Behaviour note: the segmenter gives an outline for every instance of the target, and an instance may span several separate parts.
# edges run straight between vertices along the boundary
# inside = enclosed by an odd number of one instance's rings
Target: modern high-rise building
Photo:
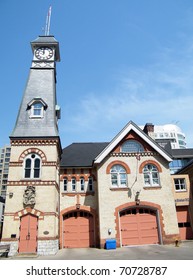
[[[4,146],[6,147],[0,148],[0,181],[0,197],[1,195],[4,199],[6,197],[7,183],[8,179],[9,167],[10,156],[11,148],[10,146]]]
[[[170,141],[172,150],[173,149],[185,149],[186,147],[186,142],[185,135],[177,125],[173,124],[167,124],[163,125],[155,125],[154,128],[154,138],[157,142],[158,139],[159,141],[166,140]]]

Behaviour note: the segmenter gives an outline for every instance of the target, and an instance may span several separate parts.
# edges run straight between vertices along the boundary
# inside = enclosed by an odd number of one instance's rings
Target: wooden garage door
[[[90,213],[83,211],[74,211],[76,212],[71,212],[67,214],[63,217],[63,247],[66,248],[83,248],[94,247],[94,222],[93,217]]]
[[[156,214],[156,212],[152,210],[144,208],[133,208],[122,211],[120,214],[121,234],[122,242],[122,246],[133,245],[151,244],[155,244],[159,243],[158,232]]]
[[[190,219],[189,215],[188,208],[187,206],[178,206],[177,209],[177,213],[178,225],[180,233],[180,238],[183,240],[193,239],[193,233],[191,228]]]
[[[35,253],[37,249],[37,217],[34,216],[30,214],[27,214],[21,218],[20,229],[19,248],[19,253]]]

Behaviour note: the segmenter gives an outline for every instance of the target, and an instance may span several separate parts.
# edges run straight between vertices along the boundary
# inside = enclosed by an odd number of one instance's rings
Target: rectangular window
[[[84,178],[81,178],[80,181],[81,187],[81,191],[84,191],[85,189],[85,183]]]
[[[31,174],[31,159],[27,159],[25,165],[25,178],[30,178]]]
[[[175,188],[176,192],[185,191],[186,191],[186,187],[185,178],[175,178],[174,180]]]
[[[73,192],[76,191],[76,179],[74,178],[72,178],[72,190]]]
[[[125,172],[124,174],[120,174],[120,185],[123,187],[127,186],[127,178]]]
[[[66,178],[65,177],[63,182],[64,184],[64,191],[67,191],[68,179]]]
[[[89,177],[88,182],[88,191],[93,191],[93,178],[91,177]]]
[[[42,114],[42,104],[41,103],[37,103],[33,105],[33,115],[36,116],[41,116]]]
[[[39,178],[40,176],[40,159],[35,159],[34,164],[34,178]]]
[[[118,186],[118,179],[117,174],[111,174],[111,180],[112,186]]]

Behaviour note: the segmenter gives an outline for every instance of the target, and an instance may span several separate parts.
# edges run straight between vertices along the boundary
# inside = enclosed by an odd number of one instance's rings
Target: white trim
[[[130,121],[113,139],[109,144],[95,159],[94,163],[101,163],[102,160],[113,150],[126,135],[132,130],[139,136],[147,143],[156,151],[162,156],[169,162],[173,161],[172,160],[172,158],[160,147],[158,145],[155,141],[146,135],[145,134],[139,127],[132,122]]]

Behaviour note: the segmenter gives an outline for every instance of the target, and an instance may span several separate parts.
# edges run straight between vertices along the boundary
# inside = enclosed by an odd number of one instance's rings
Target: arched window
[[[111,183],[113,187],[126,187],[127,185],[127,176],[125,168],[122,166],[117,164],[117,165],[112,166],[111,171],[110,169],[111,177]]]
[[[24,172],[24,178],[35,179],[40,178],[41,161],[39,156],[36,154],[30,154],[26,157],[25,161]]]
[[[158,170],[156,166],[152,164],[148,164],[146,165],[145,165],[143,169],[144,181],[145,186],[159,186],[160,184],[159,174]]]
[[[129,153],[133,153],[134,152],[139,153],[144,151],[144,146],[143,148],[142,144],[135,140],[128,140],[124,142],[121,147],[121,152]]]

